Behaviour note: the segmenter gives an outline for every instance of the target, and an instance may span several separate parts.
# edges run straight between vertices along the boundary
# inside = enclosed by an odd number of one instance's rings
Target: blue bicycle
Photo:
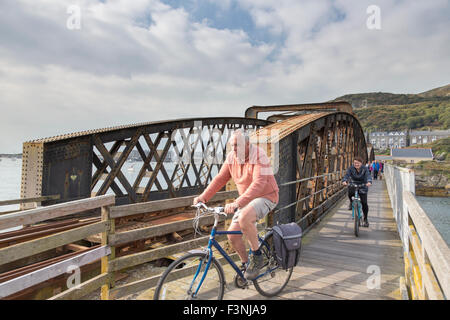
[[[210,213],[214,214],[214,223],[207,248],[203,250],[193,250],[171,263],[159,280],[154,295],[154,300],[189,300],[196,299],[200,300],[213,299],[222,300],[226,284],[224,271],[221,265],[214,256],[213,246],[219,252],[232,267],[236,273],[233,283],[239,288],[245,289],[249,286],[249,282],[244,276],[244,271],[239,268],[216,240],[215,235],[242,234],[242,231],[218,231],[217,226],[221,215],[227,217],[223,207],[208,208],[204,203],[196,204],[197,212],[194,222],[194,228],[198,228],[198,222],[200,217]],[[259,293],[268,297],[277,295],[285,288],[293,272],[293,267],[285,270],[278,265],[273,244],[273,235],[271,229],[266,229],[263,237],[258,236],[261,251],[264,258],[264,265],[259,275],[252,282]]]

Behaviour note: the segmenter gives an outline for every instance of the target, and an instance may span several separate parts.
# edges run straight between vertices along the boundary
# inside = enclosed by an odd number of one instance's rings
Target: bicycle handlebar
[[[363,184],[357,184],[349,183],[348,186],[351,186],[357,188],[365,187],[367,185]]]
[[[197,209],[201,209],[202,208],[207,212],[219,214],[223,214],[226,215],[226,213],[224,213],[224,207],[215,207],[211,208],[207,206],[204,203],[200,202],[199,202],[195,205],[191,205]]]
[[[198,202],[196,205],[192,205],[192,207],[194,207],[198,209],[202,208],[206,211],[212,213],[217,213],[219,214],[224,213],[225,208],[223,207],[215,207],[211,208],[207,206],[203,203],[202,202]],[[239,208],[236,208],[234,211],[236,212]],[[225,214],[226,216],[226,213]]]
[[[224,212],[224,207],[218,207],[210,208],[203,203],[199,202],[195,205],[191,205],[197,209],[197,213],[193,221],[194,229],[196,234],[203,234],[199,231],[199,224],[200,218],[202,215],[202,211],[205,213],[213,213],[214,215],[214,228],[216,227],[219,221],[220,215],[222,215],[226,218],[228,217],[227,213]]]

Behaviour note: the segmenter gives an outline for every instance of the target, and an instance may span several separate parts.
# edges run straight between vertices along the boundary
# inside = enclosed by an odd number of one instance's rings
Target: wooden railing
[[[102,221],[20,243],[0,249],[0,266],[17,260],[45,252],[83,239],[91,235],[102,233],[105,239],[109,228],[109,222],[106,218]],[[74,267],[79,268],[98,260],[110,254],[110,248],[105,244],[69,258],[14,278],[4,282],[0,283],[0,299],[66,273]],[[114,196],[108,195],[94,198],[84,199],[62,204],[28,210],[15,213],[0,215],[0,230],[24,225],[28,225],[85,211],[101,208],[102,212],[107,212],[115,200]],[[54,298],[76,298],[84,295],[98,288],[108,281],[109,274],[102,272],[99,276],[77,285],[59,294]]]
[[[60,198],[60,195],[51,195],[47,196],[43,196],[30,198],[22,198],[18,199],[4,200],[0,201],[0,206],[6,206],[19,204],[22,205],[27,203],[31,203],[35,206],[33,207],[38,207],[41,203],[43,201],[52,200],[56,200]],[[16,210],[6,211],[0,212],[0,215],[5,214],[16,212],[20,211],[20,209]]]
[[[405,204],[405,212],[408,216],[408,248],[404,251],[405,261],[405,274],[406,284],[408,288],[412,299],[430,299],[437,300],[448,299],[450,296],[450,250],[445,242],[417,201],[413,194],[409,191],[403,191],[403,197]]]
[[[192,228],[193,219],[189,219],[122,232],[116,232],[116,219],[189,206],[193,203],[194,196],[183,197],[121,206],[113,206],[115,199],[114,195],[107,195],[97,197],[69,202],[0,216],[0,229],[4,229],[24,225],[29,225],[86,211],[101,208],[101,221],[95,223],[9,246],[0,250],[0,266],[81,240],[100,233],[101,237],[101,245],[63,260],[59,259],[56,263],[40,262],[45,266],[34,271],[27,273],[4,282],[0,283],[0,299],[4,298],[31,287],[64,274],[73,266],[80,267],[92,263],[101,259],[101,267],[100,274],[51,297],[50,300],[63,299],[78,299],[100,288],[102,300],[116,299],[155,286],[160,275],[155,276],[119,286],[115,286],[115,274],[122,270],[201,247],[207,244],[209,236],[203,236],[190,240],[158,247],[132,254],[116,257],[116,246],[160,236],[169,235],[175,232]],[[211,200],[212,202],[228,200],[238,196],[237,190],[218,192]],[[213,225],[213,216],[206,216],[200,219],[200,225]],[[220,236],[216,240],[225,240],[226,236]],[[237,260],[237,255],[233,254],[232,258]]]
[[[405,298],[414,299],[448,299],[450,295],[450,251],[442,237],[421,207],[414,196],[415,190],[415,179],[413,170],[393,166],[386,164],[384,171],[386,184],[398,230],[403,246],[405,269],[405,277],[400,278],[400,288],[404,287],[407,294]]]

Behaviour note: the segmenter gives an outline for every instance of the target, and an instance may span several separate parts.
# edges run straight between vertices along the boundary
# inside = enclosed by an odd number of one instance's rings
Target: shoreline
[[[13,158],[18,159],[22,158],[22,153],[18,153],[20,154],[0,154],[0,158]]]

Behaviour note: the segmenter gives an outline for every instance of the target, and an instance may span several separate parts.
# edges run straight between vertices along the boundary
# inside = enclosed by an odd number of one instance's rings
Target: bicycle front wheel
[[[260,274],[253,282],[256,289],[261,295],[268,297],[272,297],[280,293],[286,286],[289,281],[293,271],[293,267],[285,270],[280,267],[275,256],[275,250],[273,242],[273,234],[269,233],[262,242],[260,249],[264,258],[264,266],[261,270]]]
[[[354,206],[354,212],[355,210],[354,219],[354,233],[357,238],[359,235],[360,217],[360,204],[358,203],[357,202]]]
[[[195,252],[197,253],[189,253],[171,263],[161,277],[156,288],[154,295],[154,300],[189,300],[193,299],[204,300],[213,299],[221,300],[224,294],[225,278],[224,272],[220,264],[213,257],[205,276],[205,272],[208,262],[208,253]],[[203,278],[200,288],[198,287]]]

